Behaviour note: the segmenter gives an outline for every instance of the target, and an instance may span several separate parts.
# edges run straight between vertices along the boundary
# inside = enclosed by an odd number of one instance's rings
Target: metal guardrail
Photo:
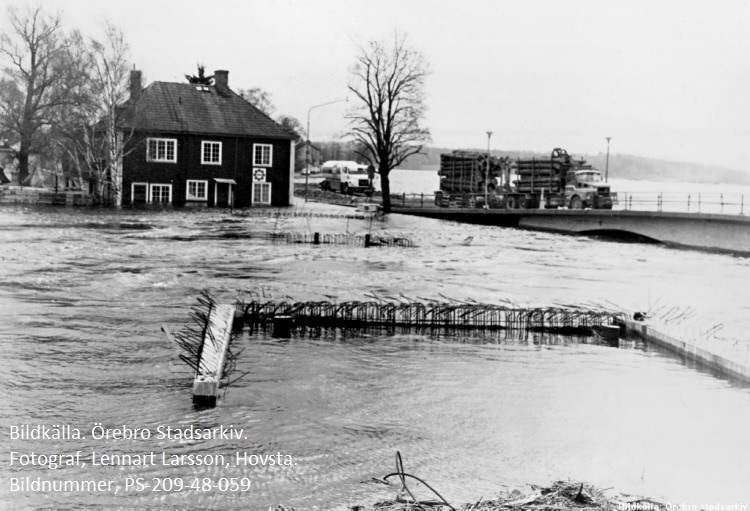
[[[618,202],[614,204],[613,210],[630,211],[694,213],[735,215],[744,216],[744,193],[704,193],[668,192],[618,192]],[[391,194],[392,205],[397,207],[422,208],[437,208],[434,194],[403,194]],[[471,201],[464,201],[462,206],[457,203],[458,207],[472,208]],[[481,203],[477,207],[482,208]]]
[[[696,193],[674,192],[619,192],[621,206],[617,209],[641,211],[677,212],[738,215],[744,215],[744,194],[738,193]]]

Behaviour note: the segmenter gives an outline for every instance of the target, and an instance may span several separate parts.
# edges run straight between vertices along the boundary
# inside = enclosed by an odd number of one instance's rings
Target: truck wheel
[[[517,197],[513,196],[510,196],[506,198],[505,205],[506,209],[518,209],[519,205]]]
[[[583,209],[583,204],[582,199],[578,196],[576,195],[571,198],[570,203],[570,209],[578,210]]]
[[[342,194],[347,194],[348,192],[348,188],[349,188],[347,183],[341,183],[340,190]]]

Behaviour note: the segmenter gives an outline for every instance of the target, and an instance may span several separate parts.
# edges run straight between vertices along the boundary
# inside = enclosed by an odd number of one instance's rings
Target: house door
[[[147,202],[148,194],[148,183],[133,183],[131,190],[131,203],[136,204],[142,204]]]
[[[233,186],[237,183],[232,179],[215,178],[214,193],[214,206],[219,207],[232,207],[234,202],[233,193]]]

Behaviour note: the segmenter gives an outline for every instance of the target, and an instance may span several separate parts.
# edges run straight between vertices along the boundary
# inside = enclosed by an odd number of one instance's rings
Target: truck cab
[[[570,209],[581,209],[585,208],[602,209],[612,209],[613,204],[616,200],[616,194],[611,193],[609,184],[605,183],[602,178],[601,174],[597,169],[589,168],[590,169],[572,170],[568,171],[566,176],[565,191],[566,203]]]
[[[370,195],[374,190],[374,179],[371,179],[367,166],[353,161],[328,161],[321,166],[321,171],[324,177],[320,184],[322,190],[340,191],[343,194],[352,194],[356,192],[362,192]]]

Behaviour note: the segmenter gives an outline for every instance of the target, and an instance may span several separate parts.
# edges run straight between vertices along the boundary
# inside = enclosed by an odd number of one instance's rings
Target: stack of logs
[[[538,190],[541,188],[554,192],[559,192],[564,185],[563,182],[566,170],[563,170],[563,163],[552,160],[541,160],[533,159],[531,160],[519,160],[515,162],[515,170],[518,177],[516,183],[518,191],[527,193]]]
[[[551,192],[560,192],[564,190],[567,172],[572,169],[592,168],[590,165],[585,165],[585,160],[575,160],[563,149],[554,149],[549,159],[518,159],[512,164],[517,176],[516,186],[518,191],[523,193],[536,192],[543,188]]]
[[[440,168],[438,174],[441,180],[440,188],[445,192],[453,194],[462,193],[483,193],[487,171],[487,154],[461,151],[452,151],[454,152],[441,154],[440,161]],[[489,177],[487,181],[487,191],[494,191],[498,186],[498,178],[502,179],[502,172],[507,163],[506,158],[489,157]]]

